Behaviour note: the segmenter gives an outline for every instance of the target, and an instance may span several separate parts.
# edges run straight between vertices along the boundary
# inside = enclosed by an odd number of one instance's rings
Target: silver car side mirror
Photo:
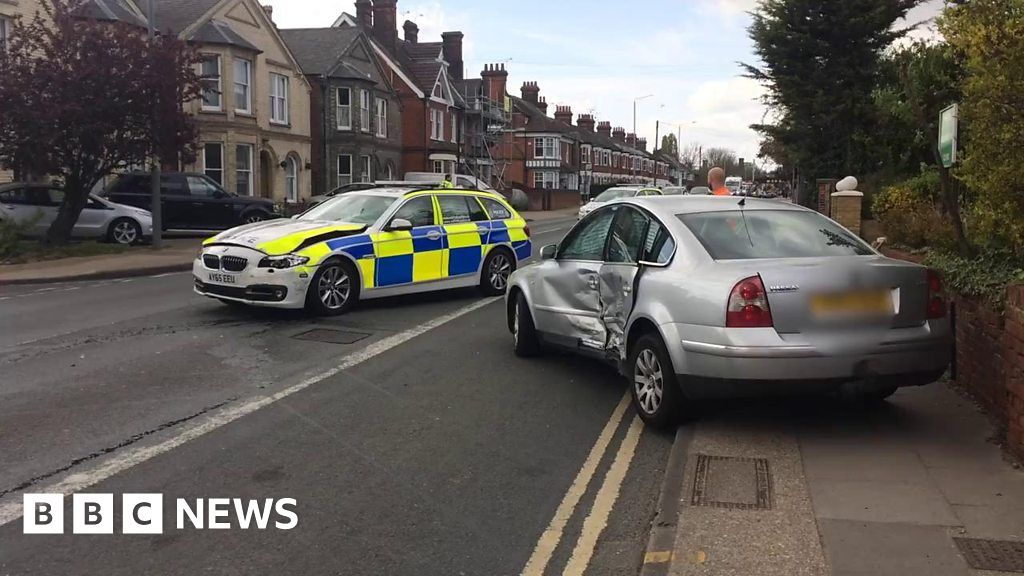
[[[557,251],[557,245],[553,244],[542,247],[540,254],[542,260],[547,260],[554,259],[556,255]]]
[[[387,227],[387,231],[407,231],[412,230],[413,226],[411,222],[406,219],[400,218],[394,218]]]

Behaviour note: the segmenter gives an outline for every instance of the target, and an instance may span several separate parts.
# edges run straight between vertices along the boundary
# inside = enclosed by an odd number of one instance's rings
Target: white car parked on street
[[[73,229],[72,235],[76,237],[100,238],[110,242],[127,245],[132,244],[152,235],[152,218],[149,211],[108,201],[91,194]],[[56,218],[64,197],[64,190],[50,185],[38,184],[13,183],[0,186],[0,220],[22,223],[33,222],[28,234],[42,237]]]

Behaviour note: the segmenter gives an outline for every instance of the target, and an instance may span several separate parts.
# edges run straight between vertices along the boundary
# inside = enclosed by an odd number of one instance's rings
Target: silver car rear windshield
[[[360,224],[373,224],[390,207],[395,203],[396,198],[389,196],[381,196],[365,194],[344,194],[332,198],[310,209],[299,216],[299,220],[322,220],[339,221]]]
[[[738,210],[717,212],[682,214],[676,215],[696,236],[714,260],[731,260],[777,258],[798,258],[869,255],[874,253],[869,246],[851,233],[816,213],[790,210]]]

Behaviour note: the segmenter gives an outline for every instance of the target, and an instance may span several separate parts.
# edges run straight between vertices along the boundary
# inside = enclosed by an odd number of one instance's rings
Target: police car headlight
[[[260,268],[285,269],[303,265],[309,261],[308,257],[289,254],[281,256],[269,256],[262,259],[257,266]]]

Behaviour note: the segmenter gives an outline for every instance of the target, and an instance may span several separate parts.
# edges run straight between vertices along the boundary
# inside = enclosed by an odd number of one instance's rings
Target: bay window
[[[353,183],[352,182],[352,159],[351,155],[338,155],[338,180],[337,185],[341,186]]]
[[[377,112],[377,119],[376,136],[386,139],[388,130],[388,102],[384,99],[378,98],[376,102]]]
[[[351,130],[352,126],[351,101],[351,88],[338,88],[336,93],[337,101],[337,120],[336,125],[339,130]]]
[[[289,77],[280,74],[270,73],[270,108],[271,112],[270,119],[271,123],[284,124],[289,124]]]
[[[236,147],[236,193],[242,196],[250,196],[253,192],[253,146],[246,144],[238,144]]]
[[[251,114],[252,110],[251,94],[252,78],[252,62],[242,59],[234,59],[234,83],[235,111],[240,113]]]
[[[202,90],[201,94],[202,106],[202,110],[207,111],[222,111],[221,63],[221,56],[214,54],[207,54],[202,56],[201,67],[201,80]]]

